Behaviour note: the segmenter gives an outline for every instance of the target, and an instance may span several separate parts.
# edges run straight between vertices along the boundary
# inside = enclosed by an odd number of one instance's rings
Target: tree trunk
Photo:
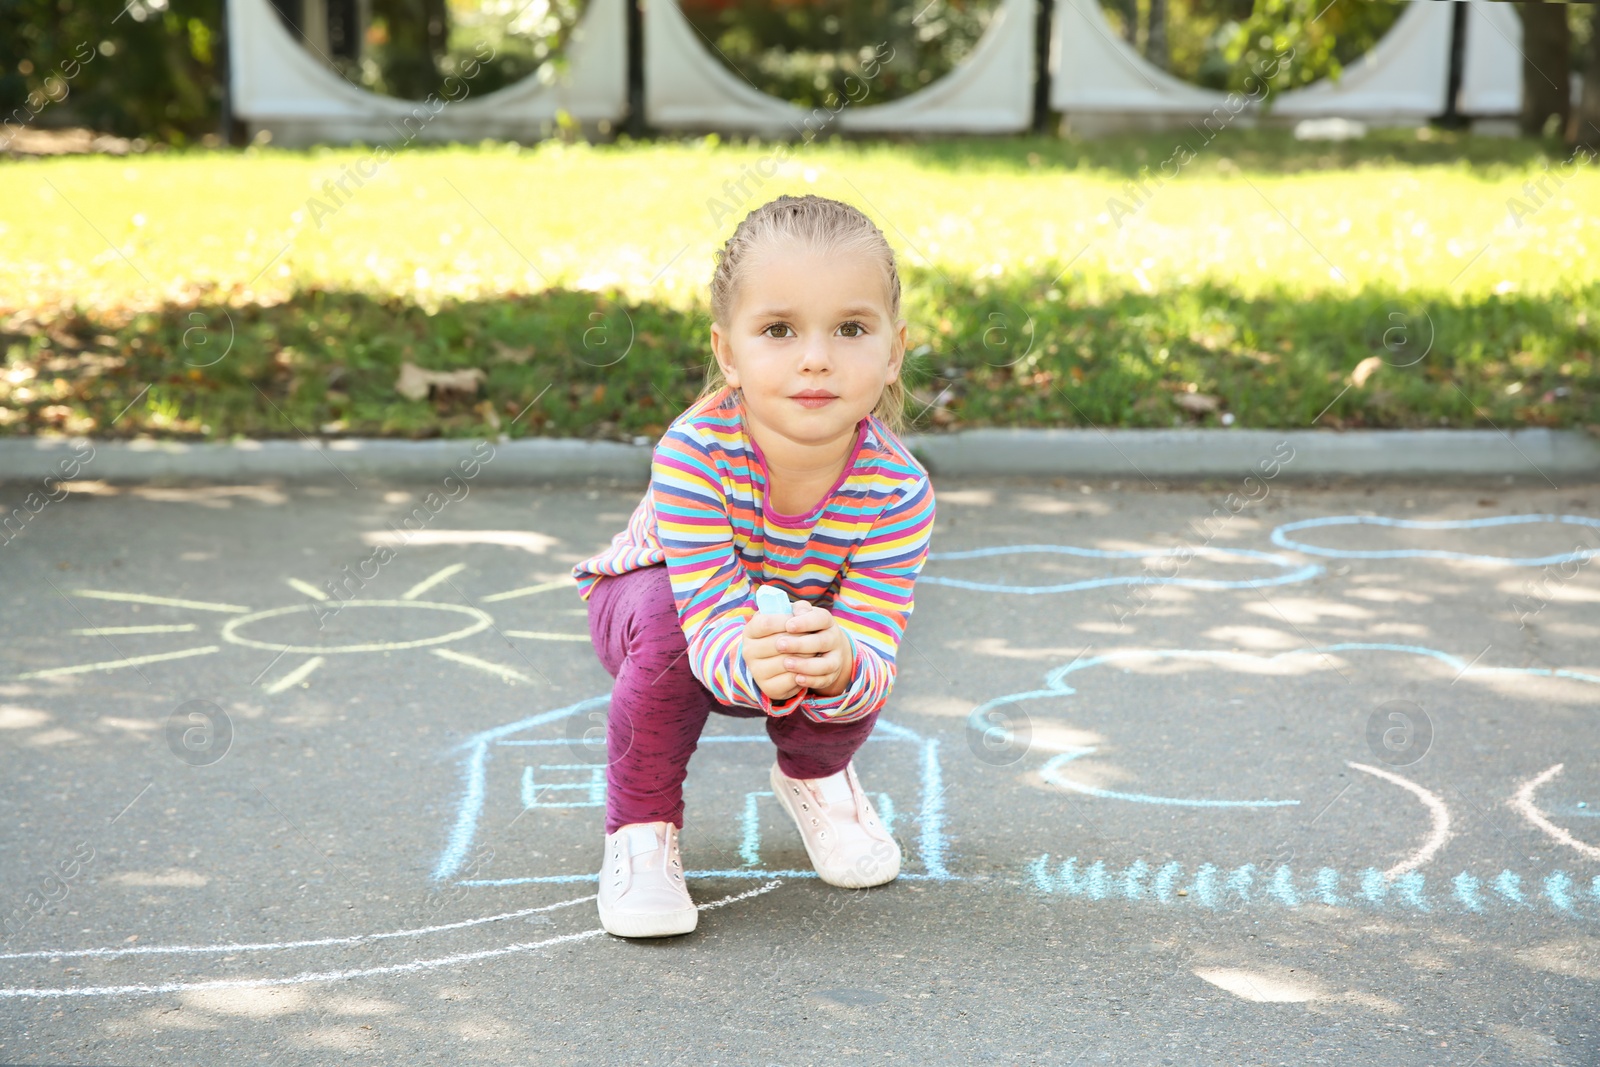
[[[1582,96],[1575,114],[1568,140],[1569,145],[1574,147],[1580,143],[1588,145],[1592,149],[1600,150],[1600,21],[1592,27],[1587,51],[1584,57],[1583,84]]]
[[[1530,136],[1541,136],[1552,116],[1558,116],[1557,131],[1564,134],[1570,117],[1570,35],[1565,4],[1528,0],[1517,5],[1523,18],[1523,104],[1521,123],[1523,134]]]
[[[1168,0],[1149,0],[1149,23],[1146,42],[1146,57],[1149,62],[1164,70],[1170,65],[1167,33],[1168,13]]]

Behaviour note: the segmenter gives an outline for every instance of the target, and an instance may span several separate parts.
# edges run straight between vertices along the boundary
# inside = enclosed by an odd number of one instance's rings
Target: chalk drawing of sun
[[[361,583],[345,582],[343,592],[330,581],[326,590],[293,576],[285,582],[306,598],[299,603],[263,608],[126,591],[75,589],[69,593],[76,597],[228,615],[215,636],[222,642],[157,653],[33,670],[14,676],[20,680],[88,673],[221,653],[224,644],[278,653],[256,680],[267,693],[280,693],[305,681],[333,656],[418,649],[514,684],[535,682],[523,670],[445,647],[490,629],[506,638],[556,642],[589,642],[588,634],[500,628],[490,613],[475,604],[422,598],[440,585],[447,585],[464,601],[471,599],[449,580],[468,565],[458,561],[435,571],[392,600],[359,597]],[[525,531],[440,531],[368,533],[362,536],[370,545],[492,543],[542,553],[555,539]],[[74,635],[99,636],[201,632],[200,623],[89,627],[71,630]],[[522,599],[559,589],[574,589],[573,579],[565,577],[481,596],[477,603],[495,603]],[[296,657],[287,673],[261,681],[286,655]],[[341,630],[370,630],[377,638],[340,640]],[[339,625],[329,630],[329,618]]]

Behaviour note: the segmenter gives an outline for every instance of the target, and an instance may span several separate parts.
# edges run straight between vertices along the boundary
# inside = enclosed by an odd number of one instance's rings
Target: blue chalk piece
[[[1597,876],[1592,879],[1590,889],[1591,896],[1600,904],[1600,876]]]
[[[1544,882],[1544,888],[1545,894],[1555,908],[1570,912],[1574,910],[1571,894],[1572,888],[1572,880],[1569,874],[1564,871],[1557,870],[1548,875]]]
[[[1233,870],[1230,874],[1227,881],[1228,888],[1237,893],[1243,903],[1250,904],[1250,892],[1254,881],[1255,869],[1254,865],[1248,863]]]
[[[1136,860],[1123,872],[1122,883],[1122,893],[1127,900],[1141,900],[1144,894],[1144,886],[1140,883],[1149,872],[1148,866],[1141,860]]]
[[[1154,881],[1153,889],[1158,900],[1163,903],[1170,903],[1175,883],[1182,870],[1182,865],[1176,862],[1168,862],[1159,870]],[[1600,889],[1600,880],[1597,880],[1597,889]]]
[[[1525,904],[1521,886],[1521,877],[1510,870],[1504,870],[1496,878],[1493,884],[1494,889],[1509,902],[1515,904]]]
[[[1481,885],[1480,880],[1463,871],[1454,878],[1453,885],[1456,898],[1468,911],[1479,913],[1482,909],[1482,902],[1479,891]]]
[[[1211,908],[1216,908],[1216,889],[1215,880],[1218,869],[1210,863],[1201,865],[1197,870],[1191,889],[1198,903]]]
[[[1376,906],[1381,906],[1385,901],[1388,885],[1381,872],[1373,868],[1366,868],[1361,875],[1361,885],[1362,893],[1368,902]]]
[[[1408,903],[1420,911],[1427,912],[1431,909],[1423,894],[1424,884],[1424,876],[1418,872],[1412,871],[1401,875],[1396,879],[1394,886],[1399,895]]]
[[[1341,874],[1334,868],[1324,867],[1318,870],[1317,879],[1317,891],[1319,899],[1325,905],[1338,906],[1343,903],[1337,892]]]
[[[1268,893],[1288,907],[1293,908],[1299,906],[1299,899],[1295,888],[1291,869],[1285,865],[1280,865],[1275,871],[1271,882],[1268,888]]]
[[[756,588],[755,597],[757,613],[784,615],[792,614],[793,608],[792,602],[784,591],[774,586],[763,585]]]

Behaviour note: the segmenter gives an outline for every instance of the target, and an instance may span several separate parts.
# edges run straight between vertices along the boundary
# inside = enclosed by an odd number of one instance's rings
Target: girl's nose
[[[825,371],[831,368],[831,355],[826,338],[814,338],[805,345],[801,362],[802,369],[817,371]]]

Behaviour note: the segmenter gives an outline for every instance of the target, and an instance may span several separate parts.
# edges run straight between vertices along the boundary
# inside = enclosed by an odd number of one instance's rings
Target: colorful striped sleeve
[[[803,689],[785,701],[774,701],[759,688],[744,659],[741,646],[744,626],[754,612],[750,582],[736,554],[725,483],[709,448],[690,424],[671,427],[656,447],[652,465],[651,495],[657,523],[657,535],[664,554],[680,623],[686,636],[691,671],[721,703],[756,708],[776,717],[796,711],[808,691]]]
[[[914,604],[914,582],[926,559],[935,515],[934,494],[925,475],[903,485],[898,502],[885,509],[852,556],[842,574],[832,613],[852,645],[855,666],[851,682],[837,697],[808,694],[801,706],[802,714],[819,722],[848,722],[864,718],[883,706],[892,689],[897,670],[897,651]]]

